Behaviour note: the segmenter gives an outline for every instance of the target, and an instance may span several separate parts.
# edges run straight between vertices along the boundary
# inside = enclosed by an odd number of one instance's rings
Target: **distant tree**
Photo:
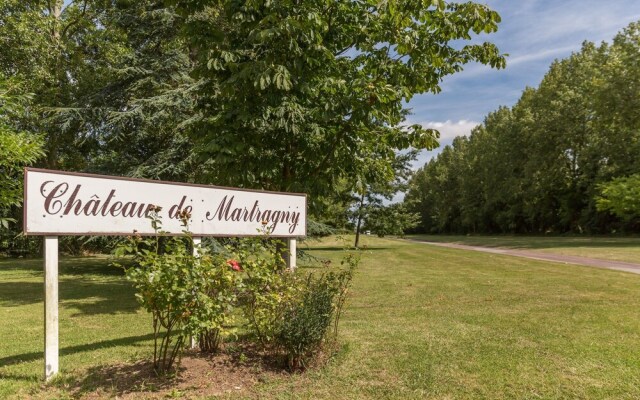
[[[390,201],[397,192],[405,191],[409,179],[412,173],[411,164],[416,159],[417,151],[413,150],[407,152],[395,154],[391,164],[391,172],[387,168],[388,161],[380,157],[372,157],[364,160],[354,183],[352,195],[353,219],[355,219],[355,238],[354,247],[358,248],[363,223],[371,226],[373,218],[380,218],[379,231],[382,232],[383,225],[392,226],[391,222],[383,222],[391,214],[399,212],[400,208],[389,208],[384,205],[384,201]],[[405,224],[410,228],[410,224]]]
[[[455,138],[452,146],[446,146],[440,154],[415,173],[408,185],[409,189],[404,201],[409,211],[419,213],[421,217],[422,228],[428,232],[449,231],[455,232],[461,229],[462,213],[462,200],[464,196],[462,184],[469,175],[468,161],[465,156],[465,152],[468,146],[468,139],[464,137]]]
[[[380,237],[392,235],[400,236],[404,235],[407,231],[416,227],[420,218],[419,214],[408,211],[404,203],[395,203],[387,205],[371,205],[367,211],[367,218],[363,227],[363,231],[368,231]]]
[[[431,232],[484,233],[606,232],[624,227],[638,229],[630,220],[623,221],[616,217],[623,214],[603,212],[603,204],[623,204],[619,201],[609,203],[597,200],[602,188],[615,179],[640,174],[640,114],[637,110],[640,103],[640,65],[637,61],[640,56],[640,24],[632,23],[614,38],[613,44],[596,45],[585,41],[581,50],[562,60],[555,60],[537,88],[526,88],[516,105],[510,108],[502,107],[488,115],[481,126],[475,128],[468,138],[459,138],[415,174],[406,197],[408,209],[421,214],[421,229]],[[610,190],[622,193],[622,186],[611,183]]]
[[[640,174],[635,174],[628,177],[621,177],[599,186],[601,193],[597,198],[597,206],[600,211],[608,211],[615,215],[628,221],[640,217]]]

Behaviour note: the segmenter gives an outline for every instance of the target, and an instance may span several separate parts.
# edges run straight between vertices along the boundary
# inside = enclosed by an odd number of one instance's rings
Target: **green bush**
[[[347,269],[325,272],[318,275],[312,274],[308,275],[306,279],[300,281],[299,296],[285,304],[276,336],[276,343],[286,352],[289,369],[293,370],[306,368],[307,361],[313,358],[321,348],[331,331],[332,323],[334,339],[337,335],[338,325],[347,292],[353,277],[354,270],[360,260],[353,255],[348,255],[342,263],[348,265]]]
[[[218,242],[213,252],[200,247],[194,248],[194,243],[187,226],[190,216],[185,213],[180,214],[185,233],[180,237],[163,236],[161,229],[160,207],[155,207],[149,216],[156,235],[152,237],[131,236],[116,247],[116,256],[126,257],[131,261],[125,269],[127,279],[133,283],[138,301],[152,315],[154,339],[154,367],[158,373],[166,373],[178,363],[189,336],[197,338],[200,350],[210,352],[218,350],[222,338],[233,325],[234,310],[242,309],[248,331],[264,348],[286,353],[290,369],[303,369],[322,346],[331,330],[336,337],[340,315],[358,258],[350,254],[343,260],[341,268],[332,269],[327,261],[321,274],[306,275],[288,270],[283,257],[285,251],[284,243],[268,236],[269,232],[265,229],[264,236]]]
[[[258,339],[262,347],[267,347],[273,343],[274,338],[279,321],[281,319],[283,306],[296,294],[295,275],[287,269],[283,256],[284,245],[281,241],[266,237],[243,238],[236,243],[235,250],[244,267],[245,274],[240,289],[240,305],[247,322],[247,327],[250,334]]]
[[[196,255],[192,250],[194,245],[191,235],[186,229],[186,222],[190,216],[186,213],[181,216],[186,231],[183,237],[162,237],[159,207],[150,214],[151,222],[158,235],[147,238],[135,235],[117,247],[115,256],[132,258],[134,264],[125,268],[127,279],[131,281],[136,291],[136,298],[153,317],[154,349],[154,367],[158,373],[165,373],[172,369],[176,360],[180,362],[180,356],[189,336],[200,338],[204,350],[213,351],[217,349],[220,333],[231,319],[231,312],[236,301],[236,294],[241,268],[238,263],[220,253],[211,254],[200,248],[196,248]]]

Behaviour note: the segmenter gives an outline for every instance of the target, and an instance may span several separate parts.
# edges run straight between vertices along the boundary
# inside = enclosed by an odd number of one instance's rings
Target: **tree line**
[[[482,124],[473,129],[468,137],[458,137],[437,156],[416,172],[404,201],[408,208],[421,214],[420,230],[427,232],[468,233],[584,233],[638,232],[640,212],[637,184],[640,180],[640,23],[632,23],[615,37],[611,44],[584,43],[581,50],[562,60],[555,60],[537,88],[526,88],[514,107],[501,107],[487,116]]]
[[[407,103],[416,93],[439,92],[442,78],[458,72],[470,61],[503,68],[506,60],[492,43],[464,43],[478,34],[496,32],[501,17],[483,4],[467,3],[395,1],[385,2],[162,0],[54,0],[50,1],[6,0],[0,4],[0,128],[7,139],[10,132],[24,134],[10,138],[14,142],[28,138],[37,148],[4,168],[4,181],[19,181],[19,170],[26,164],[55,169],[309,193],[309,211],[316,221],[343,228],[352,216],[352,209],[370,190],[396,180],[403,149],[430,149],[437,146],[437,131],[406,123]],[[0,217],[21,219],[14,197],[0,203]],[[20,104],[9,113],[6,104]]]

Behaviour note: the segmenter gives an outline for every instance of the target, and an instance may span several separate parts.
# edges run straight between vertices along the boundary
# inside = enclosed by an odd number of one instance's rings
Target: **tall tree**
[[[109,79],[96,91],[87,96],[91,120],[86,124],[99,140],[90,167],[93,171],[148,178],[176,180],[194,180],[200,166],[194,155],[193,143],[187,134],[189,121],[195,114],[195,100],[198,83],[191,75],[194,65],[186,42],[180,34],[184,21],[183,17],[176,13],[175,7],[156,0],[146,0],[131,2],[118,2],[109,10],[103,24],[118,37],[119,57],[108,64]]]
[[[311,193],[311,208],[343,178],[351,180],[359,174],[364,160],[373,158],[380,161],[391,176],[395,151],[410,148],[433,148],[437,133],[419,126],[406,124],[406,102],[418,93],[438,92],[441,79],[462,69],[464,64],[475,61],[497,67],[504,67],[504,59],[491,43],[462,45],[475,33],[494,32],[500,19],[497,13],[480,4],[462,3],[395,1],[380,2],[374,1],[247,1],[181,0],[176,2],[189,21],[186,31],[198,64],[196,75],[204,80],[199,96],[199,108],[202,118],[195,133],[201,153],[211,164],[209,179],[218,183]]]
[[[383,158],[367,158],[360,167],[354,181],[353,190],[353,212],[355,220],[355,238],[354,247],[358,248],[363,222],[377,233],[390,234],[385,232],[390,231],[396,232],[403,227],[410,228],[411,223],[404,223],[411,219],[405,217],[402,207],[385,207],[384,201],[390,201],[397,192],[404,191],[411,174],[411,163],[416,159],[418,151],[414,149],[408,152],[395,154],[394,158],[391,162],[391,171],[388,170],[387,160]],[[380,224],[376,225],[372,219],[380,218]],[[394,224],[392,214],[396,215],[398,223]],[[387,221],[384,225],[382,219]]]
[[[412,209],[421,213],[423,230],[443,232],[608,232],[630,224],[629,220],[616,219],[612,208],[596,207],[602,184],[640,172],[640,113],[634,108],[640,101],[640,67],[640,24],[633,23],[616,37],[611,45],[603,44],[599,46],[586,42],[580,51],[563,60],[554,61],[538,88],[527,88],[516,105],[511,108],[502,107],[488,115],[482,125],[473,130],[468,140],[457,140],[415,175],[407,199]],[[611,183],[612,190],[622,186]]]
[[[47,2],[31,0],[7,0],[0,3],[0,70],[8,77],[15,77],[24,82],[24,91],[34,94],[31,112],[27,121],[29,130],[40,132],[45,135],[45,145],[46,157],[42,165],[52,168],[82,169],[86,163],[86,156],[94,142],[92,132],[83,127],[82,120],[74,110],[84,105],[83,94],[94,91],[103,85],[108,76],[107,69],[108,59],[118,57],[118,50],[112,46],[113,38],[112,32],[104,28],[101,22],[105,15],[106,2],[97,0],[75,1],[52,0]]]

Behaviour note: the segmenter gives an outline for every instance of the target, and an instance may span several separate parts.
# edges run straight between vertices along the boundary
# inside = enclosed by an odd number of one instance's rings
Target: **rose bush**
[[[324,263],[324,270],[318,274],[294,273],[286,267],[283,257],[284,243],[269,236],[268,229],[262,228],[263,236],[226,240],[224,245],[218,244],[213,251],[203,246],[195,245],[187,223],[190,218],[189,213],[181,212],[179,216],[184,227],[183,236],[163,236],[160,207],[152,207],[148,216],[156,235],[151,237],[131,236],[116,248],[116,256],[130,259],[125,268],[127,279],[133,283],[139,303],[152,315],[154,339],[154,368],[160,373],[166,373],[179,364],[181,355],[189,337],[197,338],[200,351],[212,352],[218,350],[224,335],[230,333],[233,325],[245,328],[247,333],[264,348],[287,356],[288,364],[291,369],[303,368],[325,341],[333,324],[335,336],[345,298],[359,258],[352,255],[347,256],[339,268],[331,268],[329,262]]]
[[[186,212],[179,215],[185,228],[184,235],[177,237],[164,237],[161,228],[160,207],[154,207],[149,216],[156,235],[152,237],[131,236],[116,248],[115,255],[119,257],[127,257],[131,261],[125,268],[126,276],[136,290],[136,298],[145,309],[152,314],[154,341],[154,368],[160,373],[167,373],[180,358],[188,337],[198,337],[202,350],[213,351],[218,348],[221,333],[232,320],[232,312],[236,299],[238,283],[240,279],[238,272],[229,267],[226,257],[219,253],[211,253],[198,246],[194,246],[194,241],[187,228],[187,222],[190,217]]]

